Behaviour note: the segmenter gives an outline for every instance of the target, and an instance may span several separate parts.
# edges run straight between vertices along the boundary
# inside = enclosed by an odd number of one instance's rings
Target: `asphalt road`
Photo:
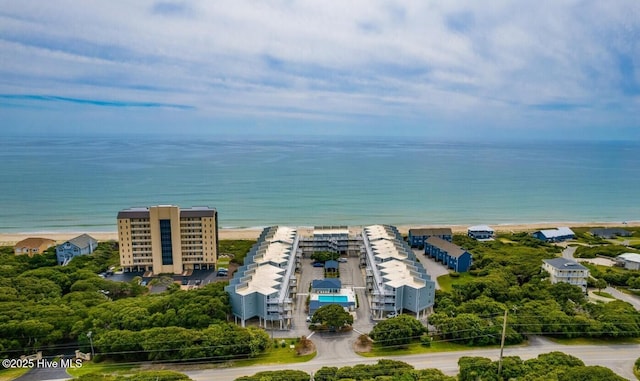
[[[529,346],[507,347],[504,352],[504,356],[518,356],[524,360],[536,357],[540,354],[555,351],[560,351],[582,359],[586,365],[600,365],[611,369],[616,373],[630,380],[634,380],[633,367],[634,362],[640,355],[640,345],[561,345],[539,338],[534,338]],[[353,366],[357,364],[372,364],[377,362],[378,358],[367,358],[350,355],[345,351],[338,353],[321,355],[306,363],[279,365],[267,365],[236,368],[212,369],[183,372],[196,381],[202,381],[214,379],[218,381],[231,381],[241,376],[252,375],[258,372],[288,369],[298,369],[308,373],[315,372],[323,366]],[[479,356],[497,360],[499,356],[499,349],[478,349],[472,350],[405,356],[385,357],[409,363],[418,369],[436,368],[451,376],[458,374],[458,358],[465,356]],[[335,338],[336,344],[344,339]]]

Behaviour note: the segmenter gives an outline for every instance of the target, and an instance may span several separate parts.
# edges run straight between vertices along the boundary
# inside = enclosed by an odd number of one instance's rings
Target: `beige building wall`
[[[206,208],[196,208],[180,210],[178,206],[166,205],[120,211],[118,219],[118,228],[120,247],[120,256],[121,264],[125,270],[136,270],[151,271],[155,274],[168,273],[178,274],[198,268],[214,268],[217,261],[217,213],[214,209]],[[171,260],[163,263],[161,229],[161,220],[168,221],[170,228],[171,250]]]

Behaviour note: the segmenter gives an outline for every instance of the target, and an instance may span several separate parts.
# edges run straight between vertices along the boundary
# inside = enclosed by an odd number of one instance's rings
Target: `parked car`
[[[398,314],[396,312],[392,312],[388,314],[385,316],[388,318],[393,318],[398,316]]]
[[[228,276],[228,269],[224,268],[219,268],[217,272],[217,276],[224,277]]]
[[[313,262],[313,267],[324,267],[324,263],[322,262]]]
[[[345,257],[340,257],[339,259],[338,257],[338,262],[345,263],[349,262],[347,261],[349,260]]]
[[[311,322],[312,320],[312,316],[308,315],[306,318],[306,322]]]
[[[189,282],[187,278],[183,278],[181,284],[186,286],[186,284],[187,286]]]

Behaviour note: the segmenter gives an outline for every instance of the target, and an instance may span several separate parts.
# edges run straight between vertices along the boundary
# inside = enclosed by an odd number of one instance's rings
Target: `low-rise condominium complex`
[[[366,268],[366,284],[371,296],[371,313],[373,317],[379,319],[391,314],[401,313],[405,311],[413,312],[419,320],[433,308],[435,293],[435,283],[428,274],[416,257],[412,250],[395,227],[386,225],[374,225],[365,227],[362,232],[363,244],[362,253]]]
[[[459,246],[435,236],[434,236],[427,239],[425,243],[425,254],[438,261],[439,261],[449,268],[457,272],[464,272],[468,271],[472,263],[472,254]]]
[[[290,329],[292,321],[293,304],[297,291],[297,279],[295,275],[295,269],[299,264],[299,257],[302,252],[299,248],[299,237],[296,229],[274,226],[263,230],[257,242],[245,257],[243,266],[238,268],[229,284],[225,289],[229,293],[233,316],[243,327],[248,319],[258,318],[259,326],[282,329]]]
[[[122,210],[117,214],[120,257],[121,265],[125,271],[132,271],[151,272],[156,275],[164,273],[183,274],[193,270],[206,269],[215,269],[218,250],[218,230],[217,211],[209,207],[195,207],[184,209],[171,205],[155,206]]]
[[[426,240],[431,237],[438,237],[444,240],[451,242],[453,234],[451,228],[413,228],[408,230],[408,242],[411,247],[423,248]]]

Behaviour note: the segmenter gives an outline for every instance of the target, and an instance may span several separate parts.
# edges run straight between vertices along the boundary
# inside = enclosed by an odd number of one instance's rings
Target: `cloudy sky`
[[[0,0],[0,128],[6,134],[157,133],[256,134],[334,134],[413,135],[441,138],[517,137],[524,138],[640,139],[640,0],[594,1],[379,1],[375,0],[319,1],[170,1],[62,0],[30,1]]]

